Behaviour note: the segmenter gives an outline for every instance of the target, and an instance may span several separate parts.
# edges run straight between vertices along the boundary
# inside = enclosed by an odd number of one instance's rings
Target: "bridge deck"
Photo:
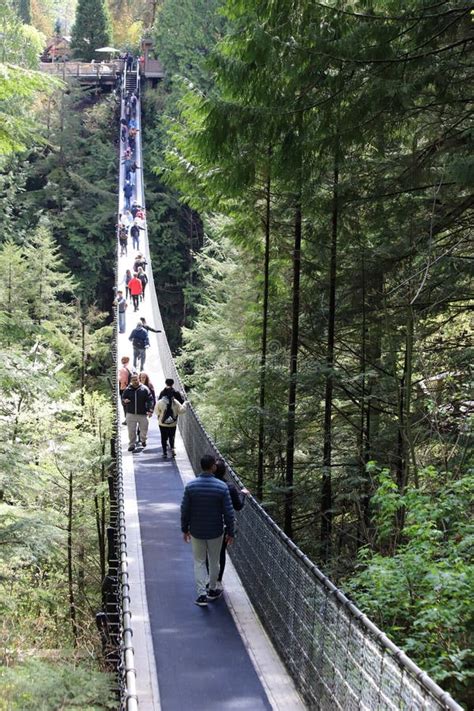
[[[154,420],[151,429],[151,436],[146,451],[133,456],[148,605],[161,704],[166,711],[179,711],[188,707],[191,699],[194,711],[233,709],[245,709],[256,711],[271,708],[261,683],[253,667],[224,599],[219,600],[203,609],[192,604],[195,597],[191,549],[182,540],[179,523],[179,506],[183,490],[183,483],[176,464],[172,461],[162,460],[158,429]]]
[[[304,707],[290,679],[255,615],[229,559],[224,578],[225,596],[203,608],[196,606],[191,546],[185,544],[181,536],[179,508],[184,483],[194,475],[178,432],[176,461],[163,460],[157,418],[151,419],[147,449],[132,454],[127,451],[128,441],[126,426],[121,431],[129,559],[137,686],[141,711],[180,711],[190,709],[194,711],[257,711],[268,709],[301,711]],[[133,355],[128,336],[141,315],[146,317],[148,324],[161,328],[161,321],[150,265],[147,270],[150,281],[145,299],[136,315],[130,303],[126,319],[126,333],[118,336],[119,355]],[[149,332],[151,347],[147,352],[145,368],[159,393],[165,379],[156,344],[165,335]],[[129,237],[128,256],[118,259],[118,288],[127,268],[131,268],[135,255]],[[140,250],[150,262],[146,232],[140,234]],[[137,173],[136,195],[142,196],[142,175]],[[139,131],[137,145],[137,163],[143,166]],[[119,182],[120,205],[122,201],[123,175]]]

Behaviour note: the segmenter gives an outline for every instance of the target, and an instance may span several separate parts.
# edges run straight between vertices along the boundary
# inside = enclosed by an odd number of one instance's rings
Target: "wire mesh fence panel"
[[[284,535],[255,500],[250,497],[244,509],[239,513],[236,540],[230,551],[231,557],[249,597],[279,653],[310,708],[377,711],[428,711],[447,708],[461,710],[459,706],[412,663],[333,586]],[[203,453],[221,454],[213,444],[194,410],[191,406],[186,416],[180,419],[180,429],[194,472],[199,471]],[[164,343],[162,357],[166,372],[179,383],[179,378],[168,347]],[[232,477],[240,484],[238,477],[231,471]]]

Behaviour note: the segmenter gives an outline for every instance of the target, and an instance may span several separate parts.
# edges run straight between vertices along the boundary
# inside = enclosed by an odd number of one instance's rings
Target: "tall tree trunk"
[[[68,507],[67,530],[67,561],[68,585],[70,618],[72,629],[75,648],[77,645],[78,632],[76,614],[76,608],[74,590],[73,565],[72,529],[73,525],[73,473],[71,469],[68,476]]]
[[[365,375],[365,394],[366,404],[365,408],[364,447],[364,469],[365,489],[363,493],[362,504],[364,527],[367,533],[370,528],[370,500],[373,492],[371,476],[366,470],[366,466],[369,461],[378,459],[379,454],[377,449],[380,424],[380,411],[377,402],[377,391],[376,382],[373,375]],[[384,276],[382,272],[371,269],[365,277],[367,303],[365,307],[366,316],[365,357],[366,368],[373,371],[380,367],[382,348],[382,325],[379,313],[380,305],[383,295]],[[373,314],[370,325],[367,321],[367,314]]]
[[[269,162],[266,186],[265,237],[264,272],[263,306],[262,315],[262,332],[260,366],[259,401],[259,423],[258,446],[257,483],[257,499],[262,500],[263,495],[264,473],[265,422],[264,411],[265,406],[267,342],[268,322],[269,267],[270,259],[270,238],[271,230],[270,226],[271,206],[271,186],[270,159]],[[271,156],[271,149],[269,149],[269,160]]]
[[[321,489],[321,544],[322,558],[324,562],[329,561],[331,554],[332,515],[332,482],[331,477],[332,455],[332,410],[334,377],[333,379],[335,331],[336,299],[337,249],[339,206],[338,196],[339,178],[339,168],[338,145],[336,145],[333,180],[332,228],[329,276],[329,306],[326,363],[327,370],[325,394],[324,429],[323,470]]]
[[[292,326],[290,352],[290,366],[289,371],[290,377],[288,401],[286,458],[286,472],[285,481],[286,485],[284,523],[284,530],[289,537],[293,537],[294,469],[295,425],[296,395],[299,334],[300,288],[301,257],[302,215],[301,203],[298,202],[295,209],[293,263],[293,290],[292,313]]]
[[[366,273],[365,246],[362,244],[361,277],[362,283],[361,306],[362,321],[361,322],[361,335],[360,372],[361,377],[358,450],[359,450],[359,478],[362,483],[359,497],[360,505],[358,517],[357,546],[361,546],[367,538],[366,532],[365,503],[368,494],[366,478],[366,469],[368,450],[368,441],[369,433],[367,428],[370,424],[370,419],[368,414],[369,408],[367,394],[367,340],[366,287]]]
[[[85,374],[86,350],[85,341],[86,329],[85,318],[83,314],[81,308],[81,392],[80,399],[81,407],[84,408],[85,398]]]

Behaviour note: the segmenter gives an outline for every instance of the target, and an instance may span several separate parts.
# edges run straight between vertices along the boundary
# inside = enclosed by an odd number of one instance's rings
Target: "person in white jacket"
[[[175,446],[175,439],[178,416],[186,411],[187,407],[187,403],[180,403],[173,394],[165,395],[161,392],[161,396],[157,402],[155,410],[158,420],[160,431],[163,454],[163,458],[167,458],[168,444],[173,458],[176,455]]]

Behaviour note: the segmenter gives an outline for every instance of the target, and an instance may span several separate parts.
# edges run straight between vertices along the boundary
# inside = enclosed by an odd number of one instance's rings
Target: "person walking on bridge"
[[[126,411],[126,422],[128,430],[129,440],[129,444],[128,451],[134,451],[136,447],[137,425],[140,433],[141,446],[146,447],[149,419],[153,413],[153,399],[149,388],[140,382],[138,373],[134,373],[131,377],[130,383],[124,391],[122,397],[122,401]]]
[[[181,394],[173,390],[173,388],[169,389],[165,388],[160,394],[156,407],[156,411],[158,418],[163,454],[163,458],[167,458],[168,444],[171,450],[172,457],[176,457],[175,440],[178,416],[186,411],[187,405],[183,400]],[[179,401],[175,395],[181,396]]]
[[[130,203],[133,193],[133,187],[130,181],[126,180],[124,185],[123,187],[123,191],[125,199],[125,207],[128,212],[130,209]]]
[[[134,250],[139,248],[139,239],[140,231],[144,231],[144,228],[142,227],[134,221],[130,229],[130,235],[132,238],[132,246]],[[134,265],[134,269],[135,271],[135,267]]]
[[[148,278],[142,267],[139,267],[137,274],[138,277],[142,284],[142,293],[140,299],[142,301],[144,301],[146,286],[148,283]]]
[[[181,507],[181,528],[185,543],[191,542],[194,560],[194,570],[197,593],[195,603],[199,606],[207,606],[208,602],[218,599],[222,594],[222,590],[216,588],[219,569],[219,559],[224,532],[224,521],[226,528],[226,537],[228,546],[234,542],[235,515],[228,486],[214,476],[216,465],[215,458],[211,455],[204,455],[201,460],[201,473],[185,487]],[[206,556],[209,562],[209,577],[206,568]],[[209,588],[206,594],[207,584]]]
[[[127,356],[123,356],[121,359],[121,366],[118,371],[118,379],[120,399],[122,400],[123,393],[130,383],[132,373],[129,367],[130,358]],[[126,416],[126,407],[127,406],[123,405],[124,411],[124,416]],[[122,424],[125,425],[127,421],[123,421]]]
[[[119,240],[120,252],[120,256],[127,256],[128,238],[128,229],[122,224],[119,229]]]
[[[125,333],[126,327],[126,310],[128,305],[126,299],[125,299],[121,290],[118,290],[114,304],[118,309],[118,317],[119,333],[121,334]]]
[[[226,470],[226,466],[224,460],[217,458],[216,463],[215,477],[219,480],[224,482],[228,487],[233,507],[235,511],[241,511],[245,503],[245,497],[251,493],[245,488],[239,489],[232,483],[225,480]],[[219,573],[217,578],[216,589],[223,589],[222,582],[226,561],[226,549],[227,545],[226,534],[226,529],[224,529],[224,534],[220,554],[219,569]]]
[[[131,181],[131,182],[133,186],[133,180],[132,182],[131,177],[132,167],[134,162],[131,157],[126,157],[121,161],[122,165],[124,165],[124,170],[125,180],[127,181]]]
[[[139,320],[136,327],[130,334],[129,339],[132,343],[133,347],[133,367],[137,368],[138,361],[140,361],[140,370],[143,371],[146,357],[146,350],[150,345],[148,334]]]
[[[140,320],[143,326],[147,331],[147,332],[151,331],[155,333],[161,333],[162,331],[153,327],[148,324],[147,323],[145,318],[144,317],[140,317]]]
[[[139,299],[142,292],[142,281],[138,278],[137,273],[134,273],[132,278],[128,281],[128,288],[131,295],[134,307],[134,311],[137,312],[139,307]]]

